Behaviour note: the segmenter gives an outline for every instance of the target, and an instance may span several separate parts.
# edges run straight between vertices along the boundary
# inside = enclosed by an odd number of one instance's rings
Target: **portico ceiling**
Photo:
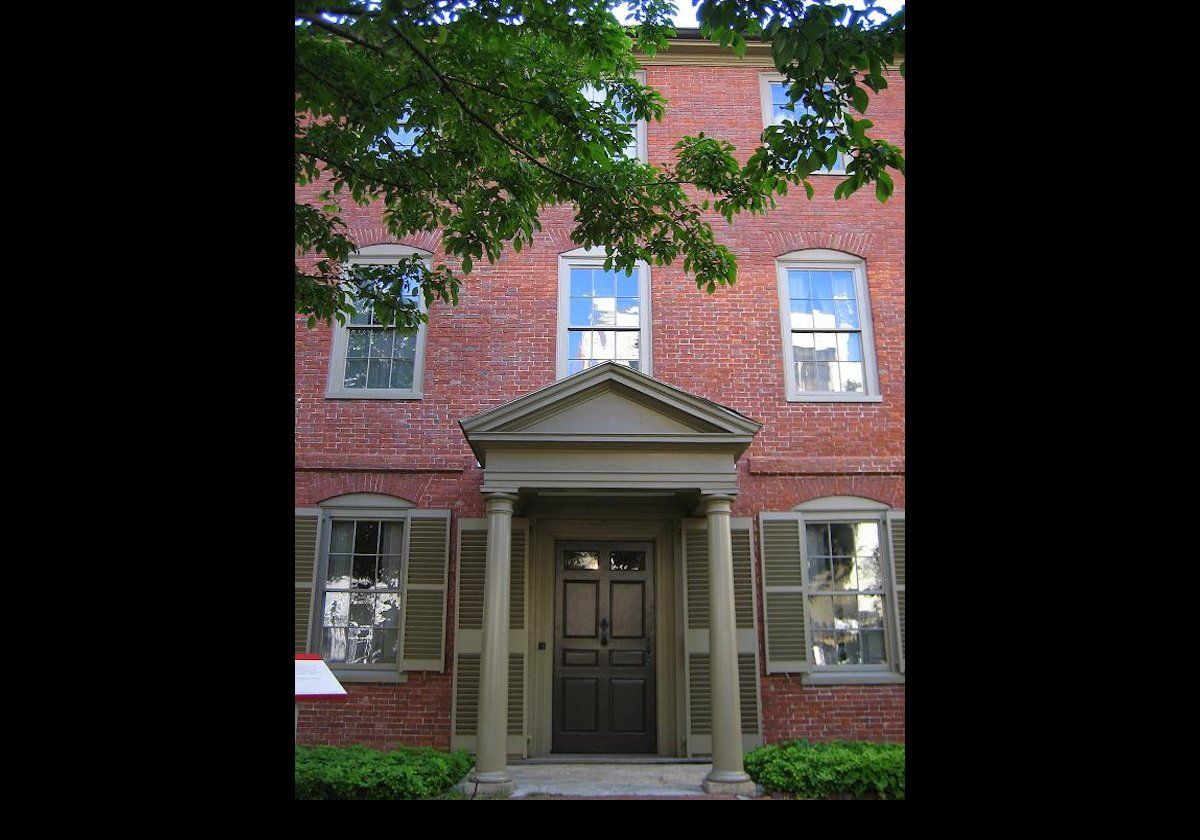
[[[736,463],[762,425],[732,409],[674,387],[622,365],[606,362],[499,406],[458,421],[485,472],[483,492],[515,492],[521,489],[663,489],[736,494]]]

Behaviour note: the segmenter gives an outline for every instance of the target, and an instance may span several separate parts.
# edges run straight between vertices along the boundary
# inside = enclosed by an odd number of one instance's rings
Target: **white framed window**
[[[647,125],[645,120],[634,121],[627,116],[626,123],[634,135],[624,151],[626,157],[648,162]],[[603,103],[606,99],[607,95],[606,91],[586,83],[580,90],[591,103]],[[638,71],[635,76],[640,84],[645,85],[646,81],[645,71]]]
[[[794,121],[799,114],[814,112],[802,102],[796,103],[795,110],[789,103],[786,91],[786,80],[781,74],[760,74],[760,95],[764,127],[781,124],[786,121]],[[839,151],[834,166],[824,166],[811,174],[824,174],[845,175],[845,154]],[[835,87],[831,81],[822,85],[826,91]],[[827,131],[824,136],[833,136],[833,131]]]
[[[650,321],[650,280],[648,266],[639,262],[632,273],[604,269],[604,249],[580,249],[560,254],[556,378],[562,378],[609,360],[652,375]]]
[[[766,593],[769,672],[804,671],[806,684],[903,682],[903,546],[904,512],[866,498],[834,495],[802,503],[789,513],[762,512],[764,550],[771,557],[765,582]],[[807,649],[801,652],[790,646],[798,639],[807,639]],[[789,541],[780,537],[793,527]],[[788,661],[798,653],[801,661]]]
[[[822,249],[808,249],[781,255],[776,261],[783,347],[783,359],[787,400],[792,401],[833,402],[878,402],[882,400],[878,384],[865,260],[842,252]]]
[[[406,334],[394,328],[380,325],[368,307],[344,325],[335,322],[329,375],[326,397],[338,399],[421,399],[423,395],[423,376],[427,325],[422,324],[415,334]],[[416,254],[429,263],[433,254],[422,249],[398,245],[377,245],[362,248],[348,260],[348,269],[352,271],[356,265],[396,265],[401,259]],[[423,296],[414,287],[404,298],[416,303],[422,312],[426,311]]]
[[[320,545],[314,599],[316,605],[312,647],[339,677],[354,681],[378,679],[395,681],[399,671],[399,643],[405,604],[404,582],[410,512],[414,506],[403,500],[378,494],[360,493],[337,497],[321,505]]]

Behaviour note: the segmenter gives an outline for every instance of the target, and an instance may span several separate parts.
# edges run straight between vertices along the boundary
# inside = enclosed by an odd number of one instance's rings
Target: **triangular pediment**
[[[519,417],[494,430],[542,434],[693,434],[697,432],[720,432],[724,430],[712,423],[651,399],[636,391],[611,382],[605,382],[567,400],[553,403],[539,411]]]
[[[505,404],[460,421],[469,439],[480,434],[513,434],[559,436],[640,436],[753,435],[761,425],[731,409],[671,386],[621,365],[607,363],[564,379]]]

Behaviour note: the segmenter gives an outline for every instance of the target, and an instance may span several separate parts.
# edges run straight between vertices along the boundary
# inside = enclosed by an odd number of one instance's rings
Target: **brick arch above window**
[[[313,478],[309,492],[304,495],[308,498],[325,500],[340,496],[358,493],[386,495],[406,501],[410,499],[415,500],[415,504],[428,504],[427,492],[431,479],[429,475],[410,475],[386,473],[344,473],[340,474],[319,474]],[[313,506],[324,502],[312,502]]]
[[[398,240],[381,224],[351,224],[347,228],[347,235],[359,245],[360,250],[381,245],[396,245],[408,248],[414,248],[430,253],[436,251],[440,245],[441,237],[441,230],[417,232]]]
[[[772,233],[767,236],[767,249],[775,254],[777,259],[788,256],[791,252],[814,249],[823,249],[842,252],[844,254],[866,260],[875,250],[875,235],[868,232],[839,232],[835,233],[820,231],[784,231]]]

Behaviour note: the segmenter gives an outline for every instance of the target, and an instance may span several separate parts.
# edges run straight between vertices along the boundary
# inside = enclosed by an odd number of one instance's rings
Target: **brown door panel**
[[[559,541],[555,551],[555,619],[552,748],[555,752],[602,753],[652,753],[656,750],[655,687],[653,660],[653,543],[614,541]]]

